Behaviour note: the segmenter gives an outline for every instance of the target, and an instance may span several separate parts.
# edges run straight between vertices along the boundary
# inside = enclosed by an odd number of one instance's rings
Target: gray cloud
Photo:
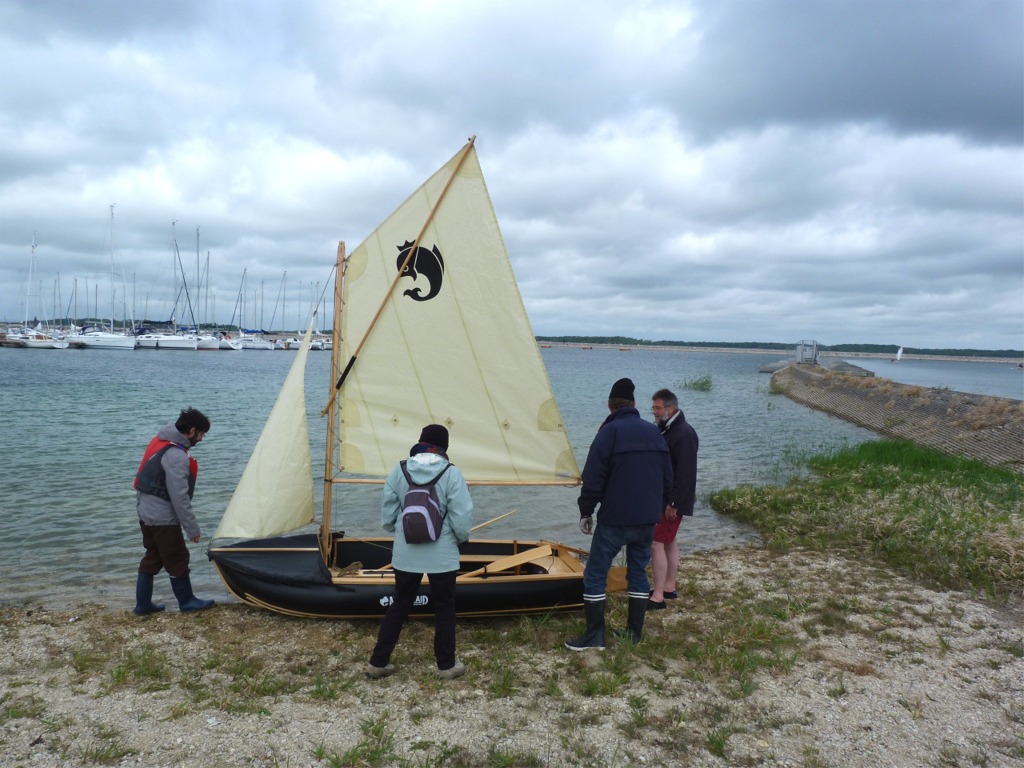
[[[354,247],[473,133],[533,327],[538,334],[610,334],[683,340],[869,342],[924,347],[1024,347],[1024,42],[1024,10],[1016,0],[965,2],[609,2],[442,3],[5,2],[0,5],[0,261],[0,319],[22,319],[30,244],[35,233],[40,283],[45,315],[68,302],[74,279],[93,304],[109,268],[109,204],[115,204],[117,247],[137,307],[155,318],[171,310],[171,221],[187,268],[195,272],[196,226],[220,323],[229,320],[244,269],[250,293],[262,285],[271,305],[285,272],[295,308],[328,279],[338,239]]]

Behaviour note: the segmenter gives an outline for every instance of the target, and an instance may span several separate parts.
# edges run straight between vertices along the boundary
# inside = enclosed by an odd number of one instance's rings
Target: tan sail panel
[[[270,536],[294,530],[314,521],[314,501],[311,458],[308,437],[304,387],[305,366],[312,330],[312,323],[306,333],[262,433],[215,533],[213,538],[253,538]]]
[[[578,482],[579,470],[530,326],[473,145],[464,159],[460,152],[430,178],[351,254],[345,275],[342,361],[354,353],[352,346],[367,338],[339,395],[340,470],[381,477],[389,472],[397,457],[406,455],[424,423],[443,423],[451,433],[450,456],[471,482]],[[401,262],[408,258],[408,266],[376,320],[381,298],[387,296]],[[409,250],[422,230],[423,235],[411,256]]]

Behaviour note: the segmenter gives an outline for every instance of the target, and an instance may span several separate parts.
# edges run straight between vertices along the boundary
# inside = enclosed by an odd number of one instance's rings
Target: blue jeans
[[[598,522],[594,531],[591,551],[584,572],[584,600],[588,602],[605,598],[608,574],[614,559],[622,548],[626,546],[627,577],[629,596],[648,598],[650,586],[645,569],[651,558],[651,550],[655,525],[623,526],[602,525]]]

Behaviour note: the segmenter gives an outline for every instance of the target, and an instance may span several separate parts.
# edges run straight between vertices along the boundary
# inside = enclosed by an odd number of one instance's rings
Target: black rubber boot
[[[165,610],[165,606],[161,604],[153,604],[152,599],[154,576],[151,574],[145,574],[140,572],[137,577],[136,592],[136,605],[134,609],[134,613],[140,616]]]
[[[568,640],[564,645],[572,651],[605,650],[605,599],[594,601],[584,601],[586,624],[586,632],[582,637]]]
[[[189,575],[181,577],[170,577],[170,580],[173,592],[178,601],[180,611],[185,612],[198,611],[207,609],[211,607],[215,604],[215,600],[208,600],[197,598],[193,593]]]
[[[623,638],[630,640],[634,645],[639,644],[641,639],[645,620],[645,616],[648,602],[648,598],[629,597],[627,628]]]

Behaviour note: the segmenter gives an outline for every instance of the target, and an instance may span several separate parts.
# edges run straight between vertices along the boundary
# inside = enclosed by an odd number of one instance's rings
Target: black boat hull
[[[208,553],[230,593],[246,603],[287,615],[317,618],[380,618],[394,599],[394,581],[389,568],[391,539],[345,539],[341,533],[332,536],[332,571],[325,565],[316,534],[297,535],[245,541],[222,547],[211,548]],[[497,616],[581,609],[583,589],[581,556],[587,553],[555,543],[484,540],[467,542],[462,548],[463,572],[475,570],[474,565],[550,543],[555,553],[541,564],[527,562],[513,570],[491,576],[459,579],[456,591],[457,614],[461,616]],[[424,578],[412,616],[428,617],[433,615],[429,584]]]

